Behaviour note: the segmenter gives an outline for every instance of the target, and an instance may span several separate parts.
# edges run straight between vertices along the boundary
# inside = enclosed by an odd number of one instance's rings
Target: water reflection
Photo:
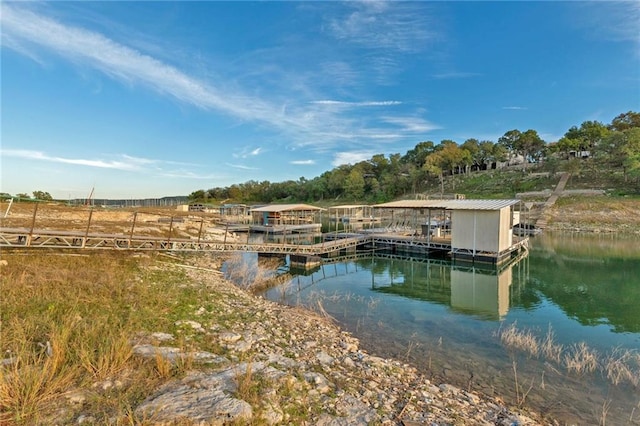
[[[454,311],[476,316],[483,319],[498,320],[504,317],[508,312],[510,304],[510,288],[513,282],[513,269],[517,266],[518,271],[523,266],[518,266],[525,259],[517,259],[502,268],[458,265],[449,262],[434,260],[423,262],[414,262],[402,260],[399,269],[394,268],[393,259],[389,265],[389,274],[376,278],[372,270],[372,289],[377,292],[399,295],[405,297],[448,305]]]
[[[299,276],[266,294],[269,299],[295,305],[318,306],[319,300],[323,310],[360,339],[364,349],[377,354],[411,361],[424,372],[441,380],[488,393],[514,398],[514,367],[517,363],[517,376],[521,383],[532,383],[526,404],[567,424],[599,424],[601,419],[598,409],[607,408],[607,424],[640,424],[638,388],[626,383],[614,385],[602,371],[577,375],[567,370],[568,355],[583,342],[595,353],[599,354],[602,365],[615,358],[616,351],[631,351],[635,370],[640,366],[640,314],[640,240],[615,239],[610,236],[587,237],[545,235],[534,239],[528,257],[499,269],[453,264],[445,260],[401,258],[379,254],[341,259],[338,263],[322,265],[316,272]],[[542,355],[534,356],[507,348],[496,335],[497,331],[512,324],[530,332],[540,341],[552,329],[555,344],[564,346],[564,355],[555,361]]]

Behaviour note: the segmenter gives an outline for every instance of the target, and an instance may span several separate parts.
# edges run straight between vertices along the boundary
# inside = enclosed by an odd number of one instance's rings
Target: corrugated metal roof
[[[270,205],[254,208],[250,211],[257,212],[272,212],[295,211],[315,211],[324,210],[322,208],[306,204],[274,204]]]
[[[345,209],[358,208],[369,207],[369,205],[361,204],[363,205],[357,205],[353,204],[355,205],[342,205],[332,206],[328,208],[329,210],[338,209]]]
[[[465,199],[461,200],[404,200],[380,204],[373,206],[375,208],[395,208],[414,209],[418,208],[429,209],[460,210],[498,210],[519,203],[519,199],[500,199],[496,200],[480,199]]]

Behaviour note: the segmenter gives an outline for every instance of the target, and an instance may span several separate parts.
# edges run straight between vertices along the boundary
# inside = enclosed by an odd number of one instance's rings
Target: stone
[[[166,341],[170,341],[174,339],[174,337],[172,334],[160,332],[156,332],[151,334],[151,337],[156,340],[162,342]]]
[[[179,320],[174,323],[174,325],[179,327],[182,326],[187,326],[191,328],[195,331],[204,333],[205,331],[201,323],[191,320]]]
[[[321,364],[326,365],[330,365],[334,363],[335,359],[327,354],[326,352],[322,351],[321,351],[316,354],[316,357]]]
[[[219,335],[219,340],[224,343],[234,343],[242,339],[242,335],[238,334],[239,333],[228,332],[224,332]]]

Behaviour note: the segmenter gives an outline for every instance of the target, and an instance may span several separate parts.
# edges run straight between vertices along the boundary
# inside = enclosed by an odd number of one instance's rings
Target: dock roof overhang
[[[376,208],[416,209],[451,210],[497,210],[517,204],[522,201],[518,199],[498,199],[494,200],[476,199],[465,199],[461,200],[403,200],[379,204],[372,206]]]
[[[277,212],[300,211],[320,211],[325,209],[318,207],[306,204],[273,204],[271,205],[263,206],[250,210],[253,212]]]

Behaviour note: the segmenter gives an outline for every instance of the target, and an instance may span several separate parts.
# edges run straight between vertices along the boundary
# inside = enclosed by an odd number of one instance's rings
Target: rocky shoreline
[[[223,296],[214,307],[197,307],[176,324],[178,334],[156,333],[142,336],[134,342],[134,354],[152,359],[161,356],[170,363],[189,362],[191,367],[183,377],[165,384],[136,408],[135,416],[155,424],[203,424],[212,425],[235,424],[382,425],[518,425],[558,424],[534,414],[510,408],[501,401],[445,383],[433,383],[413,367],[400,361],[380,358],[367,353],[360,348],[358,340],[329,320],[314,312],[280,305],[248,293],[225,280],[217,270],[188,267],[187,274],[193,285],[204,285]],[[201,339],[216,341],[220,353],[181,350],[177,341],[193,341]],[[221,324],[215,318],[243,318]]]

